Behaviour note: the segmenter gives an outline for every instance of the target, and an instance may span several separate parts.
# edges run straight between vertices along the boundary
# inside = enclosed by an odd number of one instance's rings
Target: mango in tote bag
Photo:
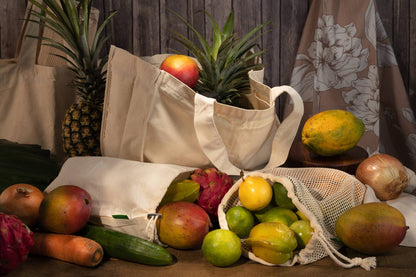
[[[285,86],[271,88],[261,83],[264,71],[253,71],[249,72],[251,92],[247,97],[255,109],[244,109],[218,103],[213,99],[199,94],[168,73],[159,69],[159,65],[168,55],[160,55],[140,58],[112,45],[109,55],[108,70],[101,136],[101,149],[104,156],[108,156],[145,162],[174,164],[199,168],[213,166],[230,175],[238,175],[241,169],[248,170],[277,167],[285,162],[303,113],[303,102],[299,95],[292,87]],[[285,91],[294,103],[292,112],[281,124],[276,114],[275,101]]]

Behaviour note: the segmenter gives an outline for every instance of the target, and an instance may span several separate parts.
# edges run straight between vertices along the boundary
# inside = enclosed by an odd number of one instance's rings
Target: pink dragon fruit
[[[216,220],[218,215],[217,212],[218,207],[222,199],[229,189],[232,187],[234,180],[226,174],[214,168],[208,168],[204,169],[198,169],[194,171],[191,175],[191,179],[196,182],[200,184],[200,189],[199,196],[197,200],[197,204],[203,208],[210,216],[212,220]]]
[[[0,275],[6,274],[17,267],[18,265],[26,260],[30,250],[33,245],[33,232],[19,219],[13,215],[7,215],[0,212]]]

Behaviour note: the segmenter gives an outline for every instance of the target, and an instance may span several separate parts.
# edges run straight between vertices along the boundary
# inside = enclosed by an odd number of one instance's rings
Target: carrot
[[[99,264],[102,260],[104,253],[103,249],[100,244],[99,244],[93,240],[83,237],[75,235],[58,234],[50,233],[34,233],[33,239],[34,243],[30,252],[32,254],[45,256],[75,264],[88,267],[93,267]]]

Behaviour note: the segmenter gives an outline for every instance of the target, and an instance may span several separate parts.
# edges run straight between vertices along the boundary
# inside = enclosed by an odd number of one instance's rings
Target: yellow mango
[[[365,126],[361,120],[348,111],[340,110],[328,110],[319,113],[309,118],[305,123],[302,130],[302,142],[309,151],[321,156],[332,156],[341,154],[355,147],[365,131]]]

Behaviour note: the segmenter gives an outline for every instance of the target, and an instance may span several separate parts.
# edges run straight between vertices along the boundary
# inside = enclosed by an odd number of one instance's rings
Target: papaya
[[[399,210],[383,202],[376,202],[358,205],[348,210],[339,216],[335,224],[335,231],[338,238],[344,245],[348,247],[364,254],[373,255],[382,254],[391,250],[402,242],[406,234],[408,228],[403,215]]]
[[[361,119],[357,118],[350,112],[343,110],[327,110],[314,115],[306,121],[303,127],[301,137],[303,145],[310,151],[320,156],[328,156],[326,157],[342,154],[356,146],[364,133],[365,127]]]

